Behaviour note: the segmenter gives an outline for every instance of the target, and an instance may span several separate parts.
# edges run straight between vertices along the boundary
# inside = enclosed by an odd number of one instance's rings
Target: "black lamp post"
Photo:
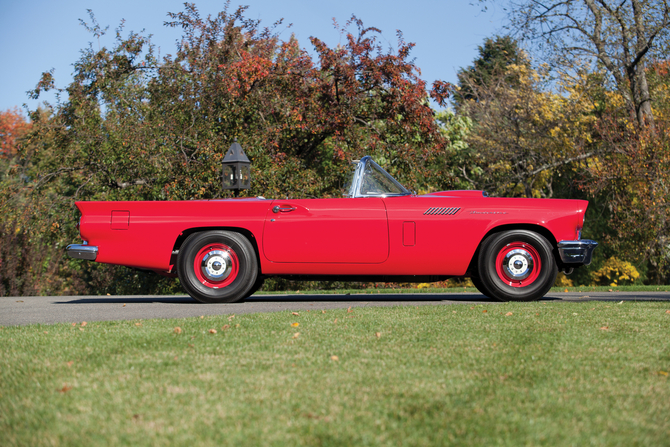
[[[239,143],[238,144],[236,138],[235,141],[230,147],[223,160],[222,178],[223,190],[234,190],[236,198],[241,189],[249,189],[251,180],[250,169],[250,161]]]

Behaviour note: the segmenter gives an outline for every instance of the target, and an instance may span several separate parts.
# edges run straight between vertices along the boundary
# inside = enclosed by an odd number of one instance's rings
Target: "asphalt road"
[[[68,322],[145,319],[158,318],[180,318],[207,315],[242,314],[246,313],[309,310],[323,310],[352,307],[442,305],[481,303],[500,304],[479,294],[457,293],[432,294],[431,293],[411,294],[309,295],[255,295],[242,303],[228,304],[200,304],[188,296],[71,296],[49,297],[0,297],[0,326],[23,325],[38,323],[45,324]],[[600,292],[596,293],[549,293],[543,300],[564,302],[587,301],[667,301],[670,309],[670,292]]]

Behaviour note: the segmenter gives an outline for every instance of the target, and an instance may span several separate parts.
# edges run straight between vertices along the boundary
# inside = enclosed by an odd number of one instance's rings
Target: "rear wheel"
[[[178,260],[178,274],[182,285],[188,294],[198,301],[205,303],[230,303],[243,300],[256,282],[258,271],[257,259],[253,248],[247,239],[239,233],[227,231],[209,231],[190,235],[181,247]]]
[[[474,276],[470,278],[473,284],[477,289],[480,293],[488,297],[490,297],[490,293],[484,286],[480,278],[478,277],[474,277]]]
[[[482,293],[489,292],[487,296],[503,301],[530,301],[539,299],[547,293],[555,282],[558,269],[552,253],[552,246],[542,235],[526,230],[512,230],[491,235],[483,242],[478,261],[479,279],[484,290],[478,288]]]

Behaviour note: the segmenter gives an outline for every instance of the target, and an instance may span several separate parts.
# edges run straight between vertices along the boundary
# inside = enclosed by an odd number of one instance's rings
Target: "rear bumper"
[[[95,261],[97,257],[99,247],[95,246],[76,244],[72,244],[67,246],[66,250],[68,255],[69,256],[76,259],[81,259]]]
[[[558,252],[563,263],[571,265],[588,265],[591,263],[593,250],[597,247],[598,243],[592,240],[576,240],[572,241],[562,241],[558,243]]]

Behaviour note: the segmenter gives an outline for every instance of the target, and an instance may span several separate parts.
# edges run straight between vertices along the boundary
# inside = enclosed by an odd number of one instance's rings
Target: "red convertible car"
[[[539,299],[549,291],[559,270],[569,273],[576,267],[590,264],[596,241],[580,239],[588,202],[580,200],[492,198],[482,191],[449,191],[418,195],[411,193],[367,156],[356,162],[351,184],[345,198],[272,200],[263,198],[151,202],[77,202],[81,215],[79,227],[83,243],[68,246],[67,251],[70,257],[143,269],[179,277],[185,291],[198,301],[209,303],[237,302],[253,294],[267,277],[285,277],[294,279],[405,282],[431,282],[453,277],[470,277],[477,288],[485,295],[499,300],[524,301]]]

